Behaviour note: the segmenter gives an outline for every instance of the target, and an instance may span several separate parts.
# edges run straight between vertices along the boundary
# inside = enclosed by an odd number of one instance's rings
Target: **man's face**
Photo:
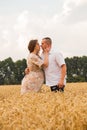
[[[44,48],[45,50],[48,46],[48,45],[45,39],[43,39],[41,43],[41,46],[44,52]]]

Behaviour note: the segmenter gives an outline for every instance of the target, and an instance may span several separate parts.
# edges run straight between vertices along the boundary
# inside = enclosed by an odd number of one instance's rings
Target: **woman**
[[[35,91],[33,92],[38,92],[41,88],[42,85],[44,81],[44,74],[42,68],[43,67],[47,67],[48,65],[48,53],[45,49],[45,56],[44,61],[42,60],[38,54],[40,50],[40,46],[38,42],[38,40],[32,40],[29,42],[28,49],[30,51],[30,55],[28,57],[27,62],[27,66],[29,69],[29,73],[26,74],[22,81],[21,90],[21,94],[23,94],[27,92],[31,92]]]

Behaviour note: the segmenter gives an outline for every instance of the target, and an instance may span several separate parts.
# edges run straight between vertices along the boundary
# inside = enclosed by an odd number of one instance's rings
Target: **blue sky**
[[[87,0],[43,0],[45,1],[39,0],[0,0],[0,51],[0,60],[4,60],[5,58],[12,57],[13,60],[24,59],[22,58],[27,58],[28,52],[27,46],[29,41],[30,40],[36,38],[41,42],[41,39],[46,36],[48,36],[52,38],[53,43],[53,47],[55,51],[61,51],[65,57],[81,56],[86,55],[87,57]]]

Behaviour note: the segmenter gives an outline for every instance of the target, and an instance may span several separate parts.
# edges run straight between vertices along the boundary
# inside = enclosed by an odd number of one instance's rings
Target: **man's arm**
[[[64,79],[66,75],[66,69],[67,71],[66,66],[66,64],[63,64],[61,67],[61,75],[60,80],[58,84],[59,88],[62,88],[64,85]]]

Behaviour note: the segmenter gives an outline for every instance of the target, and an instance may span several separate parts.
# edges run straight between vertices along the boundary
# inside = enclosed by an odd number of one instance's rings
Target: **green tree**
[[[22,79],[23,79],[24,75],[24,71],[27,66],[26,61],[24,58],[23,60],[19,60],[15,62],[15,74],[16,80],[16,84],[20,84]]]
[[[87,80],[87,57],[86,56],[80,57],[75,57],[75,56],[72,58],[67,58],[65,59],[67,67],[67,82],[86,82]]]
[[[6,59],[0,63],[0,80],[1,78],[0,83],[1,84],[14,84],[15,82],[14,68],[14,63],[10,57]]]

